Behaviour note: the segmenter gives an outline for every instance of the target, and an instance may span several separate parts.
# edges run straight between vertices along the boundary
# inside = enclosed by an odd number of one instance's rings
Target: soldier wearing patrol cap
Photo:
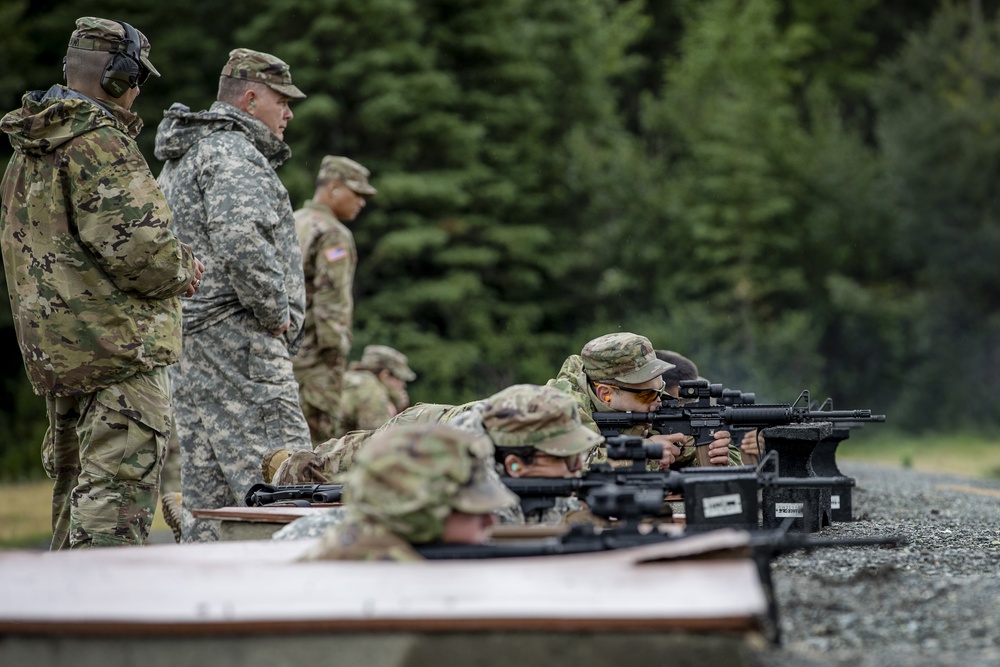
[[[301,251],[306,282],[306,317],[303,343],[294,361],[296,377],[300,386],[300,399],[315,445],[350,429],[341,423],[341,401],[347,357],[351,349],[353,312],[353,282],[358,259],[354,238],[346,224],[355,220],[368,198],[378,192],[368,183],[369,171],[360,164],[346,157],[328,155],[323,158],[317,178],[314,196],[295,215],[295,225]]]
[[[95,17],[78,18],[63,65],[67,84],[25,94],[21,108],[6,115],[0,123],[15,150],[1,183],[0,245],[18,341],[33,391],[46,397],[49,426],[42,448],[43,466],[53,482],[51,549],[143,544],[153,518],[165,445],[171,430],[168,365],[176,363],[181,349],[181,295],[194,295],[204,267],[170,230],[171,210],[134,141],[142,122],[130,109],[148,75],[160,76],[149,60],[150,44],[143,34],[127,23]]]
[[[303,555],[302,560],[419,560],[420,556],[411,546],[431,543],[482,544],[488,540],[488,529],[494,523],[493,512],[517,503],[517,497],[503,485],[492,465],[493,447],[488,438],[477,436],[442,425],[410,425],[389,429],[373,437],[361,452],[345,483],[344,496],[346,519],[325,533],[321,540]]]
[[[596,432],[600,431],[590,415],[595,412],[653,412],[660,408],[662,395],[666,387],[662,374],[674,366],[658,358],[651,343],[646,337],[628,332],[619,332],[601,336],[588,342],[579,355],[572,355],[566,359],[556,377],[546,384],[571,394],[577,401],[584,424]],[[625,431],[624,435],[639,435],[663,446],[663,455],[657,468],[678,467],[695,463],[694,458],[685,456],[679,460],[682,445],[688,442],[683,434],[656,434],[649,425],[638,425]],[[707,451],[712,465],[737,465],[741,463],[738,449],[732,445],[728,431],[717,431]],[[598,450],[596,460],[603,458],[604,450]]]
[[[374,430],[410,405],[406,384],[416,378],[416,374],[409,368],[407,356],[392,347],[381,345],[370,345],[365,347],[361,360],[352,364],[344,376],[340,408],[340,428],[337,437],[355,430]]]
[[[486,399],[450,411],[438,406],[413,418],[429,422],[440,421],[448,426],[480,438],[485,436],[493,443],[495,466],[503,477],[572,477],[580,474],[584,455],[602,442],[602,438],[582,425],[575,401],[565,393],[549,387],[522,384],[509,387]],[[398,428],[390,422],[375,434],[358,438],[363,432],[356,432],[346,435],[329,454],[322,456],[296,452],[279,467],[278,476],[293,475],[279,480],[282,484],[323,483],[341,481],[377,434]],[[554,507],[525,514],[518,503],[497,511],[497,517],[503,524],[596,522],[594,518],[576,498],[557,498]],[[344,516],[335,508],[329,512],[297,520],[274,535],[275,539],[296,539],[316,536],[326,527],[340,522]]]
[[[302,339],[305,315],[305,286],[291,203],[275,169],[292,155],[283,138],[287,124],[293,117],[290,102],[306,97],[293,83],[288,65],[275,56],[244,48],[234,49],[221,72],[217,100],[208,111],[193,112],[178,103],[166,111],[156,135],[156,156],[166,163],[158,179],[174,214],[178,236],[204,252],[204,260],[212,269],[198,295],[184,302],[184,356],[171,375],[181,448],[183,541],[218,540],[218,522],[193,518],[190,509],[223,507],[239,503],[247,487],[261,480],[260,461],[276,442],[294,450],[311,448],[308,426],[300,408],[292,361]]]

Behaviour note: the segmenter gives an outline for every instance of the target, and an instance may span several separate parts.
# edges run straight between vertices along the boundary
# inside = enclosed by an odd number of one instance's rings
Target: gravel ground
[[[863,667],[914,666],[1000,666],[1000,481],[904,471],[863,464],[840,464],[843,473],[858,480],[853,496],[855,522],[835,523],[814,535],[828,537],[903,535],[910,541],[907,546],[892,548],[873,547],[817,550],[786,555],[776,559],[773,570],[783,641],[781,648],[764,651],[757,657],[761,665],[784,667],[840,666]]]

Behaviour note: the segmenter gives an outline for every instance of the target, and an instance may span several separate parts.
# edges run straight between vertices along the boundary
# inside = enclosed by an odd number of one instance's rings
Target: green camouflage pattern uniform
[[[517,498],[503,485],[492,466],[493,448],[489,440],[442,425],[419,424],[392,428],[375,435],[359,456],[345,483],[346,519],[330,530],[302,556],[301,560],[381,560],[404,561],[421,559],[410,545],[438,542],[443,538],[447,517],[454,511],[477,515],[487,514],[517,502]]]
[[[165,113],[156,135],[156,156],[167,163],[158,179],[174,214],[178,236],[197,248],[207,270],[199,293],[184,302],[184,356],[171,373],[181,449],[182,527],[184,542],[218,540],[218,522],[193,519],[192,508],[217,508],[239,504],[248,486],[261,481],[260,465],[263,455],[278,444],[293,449],[310,449],[309,432],[299,404],[292,359],[302,336],[306,294],[289,195],[274,171],[292,152],[263,122],[226,103],[215,102],[208,111],[192,112],[177,103]],[[273,56],[239,48],[231,53],[222,75],[264,83],[279,93],[299,99],[305,96],[292,84],[287,65]],[[270,334],[288,320],[291,324],[281,336]]]
[[[138,116],[106,99],[95,100],[58,85],[24,95],[21,108],[4,116],[0,124],[15,150],[0,185],[0,241],[14,324],[27,375],[35,392],[46,397],[49,425],[42,448],[44,469],[54,481],[51,549],[143,544],[152,521],[165,442],[171,430],[169,388],[165,367],[177,361],[181,346],[181,299],[194,277],[194,254],[170,232],[171,212],[134,140],[142,125]],[[112,21],[87,16],[78,20],[69,47],[107,52],[125,36],[124,27]],[[142,64],[148,69],[149,42],[140,34]]]
[[[340,438],[334,438],[322,443],[313,451],[291,451],[288,456],[277,468],[270,483],[281,484],[340,483],[353,465],[355,457],[365,443],[375,434],[397,426],[412,424],[446,423],[471,407],[473,403],[458,406],[418,403],[393,417],[374,431],[353,431]],[[276,453],[271,451],[266,459]]]
[[[403,402],[408,403],[408,395],[403,391],[401,396],[396,396],[392,388],[382,382],[379,376],[384,371],[405,382],[416,380],[416,374],[409,368],[407,356],[392,347],[381,345],[367,345],[359,362],[355,363],[344,376],[343,392],[341,402],[340,436],[354,430],[375,430],[407,406]]]
[[[526,384],[509,387],[474,405],[448,423],[451,427],[479,436],[486,435],[496,447],[529,447],[552,456],[567,457],[590,451],[600,445],[603,439],[581,423],[581,415],[573,399],[555,388]],[[591,522],[592,518],[585,505],[575,498],[557,498],[554,507],[525,514],[519,503],[498,511],[497,516],[501,523],[517,525],[580,522]],[[509,474],[502,462],[496,461],[496,469],[501,476]]]
[[[449,412],[446,406],[417,405],[400,415],[408,415],[385,428],[404,423],[433,422],[436,418],[446,419],[448,426],[479,438],[488,437],[496,446],[531,447],[554,456],[569,456],[588,451],[600,444],[602,438],[581,425],[579,412],[573,400],[562,392],[550,388],[531,385],[514,385],[485,400],[463,406],[460,413]],[[302,452],[293,453],[284,469],[279,467],[280,484],[330,483],[343,480],[352,461],[342,452],[351,448],[356,455],[358,449],[353,441],[345,439],[324,459],[325,469],[316,456],[311,457]],[[595,521],[583,503],[573,497],[556,499],[555,507],[532,512],[526,517],[518,503],[495,512],[500,523],[519,525],[530,524],[591,523]],[[330,511],[296,520],[273,535],[273,539],[300,539],[318,536],[325,528],[340,524],[346,515],[341,511]],[[502,476],[507,473],[502,464],[496,462],[496,471]]]
[[[306,289],[306,317],[302,345],[294,361],[295,373],[300,386],[300,399],[313,439],[316,444],[352,429],[341,425],[341,402],[347,358],[351,348],[353,311],[353,282],[358,259],[353,234],[324,203],[309,199],[301,210],[295,211],[295,227],[303,259]],[[324,156],[318,176],[319,183],[336,181],[366,197],[377,193],[368,182],[369,171],[353,160],[339,156]]]
[[[593,390],[592,381],[609,381],[630,384],[640,384],[656,377],[673,365],[656,358],[652,345],[645,337],[626,332],[604,335],[588,342],[579,355],[572,355],[565,360],[556,378],[549,380],[547,385],[568,393],[575,399],[582,414],[581,418],[584,425],[599,433],[599,429],[591,416],[595,412],[610,412],[614,410],[598,399]],[[693,438],[689,438],[670,468],[675,469],[698,465]],[[657,433],[645,425],[637,425],[622,431],[623,435],[639,436],[644,438]],[[606,451],[602,446],[595,451],[589,462],[593,464],[607,462]],[[741,465],[738,445],[731,444],[729,450],[730,465]],[[650,470],[658,470],[658,463],[651,461],[646,464]],[[612,465],[628,466],[630,461],[618,462],[613,461]]]

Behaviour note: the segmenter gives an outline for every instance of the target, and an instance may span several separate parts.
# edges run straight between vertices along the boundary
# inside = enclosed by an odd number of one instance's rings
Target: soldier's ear
[[[516,454],[509,454],[504,459],[504,465],[508,473],[512,477],[520,477],[523,469],[523,461]]]

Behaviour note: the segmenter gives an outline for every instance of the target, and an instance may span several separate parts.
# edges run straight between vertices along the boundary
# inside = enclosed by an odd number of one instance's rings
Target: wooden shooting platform
[[[310,507],[280,506],[252,507],[230,507],[215,509],[196,509],[191,512],[196,518],[216,520],[220,522],[220,541],[227,541],[268,539],[278,530],[296,519],[308,516],[325,508],[337,506],[332,504],[318,504]]]
[[[396,563],[374,562],[296,562],[311,540],[232,542],[59,552],[0,551],[0,664],[144,665],[210,664],[215,667],[291,664],[291,658],[328,665],[419,665],[423,654],[439,665],[462,664],[463,650],[475,650],[475,665],[604,664],[590,660],[603,655],[611,662],[657,659],[688,647],[719,660],[711,664],[742,664],[742,637],[766,627],[767,599],[755,564],[745,553],[748,535],[738,531],[717,531],[650,546],[594,554],[532,558]],[[482,653],[491,645],[499,654]],[[560,662],[563,654],[576,662]]]

